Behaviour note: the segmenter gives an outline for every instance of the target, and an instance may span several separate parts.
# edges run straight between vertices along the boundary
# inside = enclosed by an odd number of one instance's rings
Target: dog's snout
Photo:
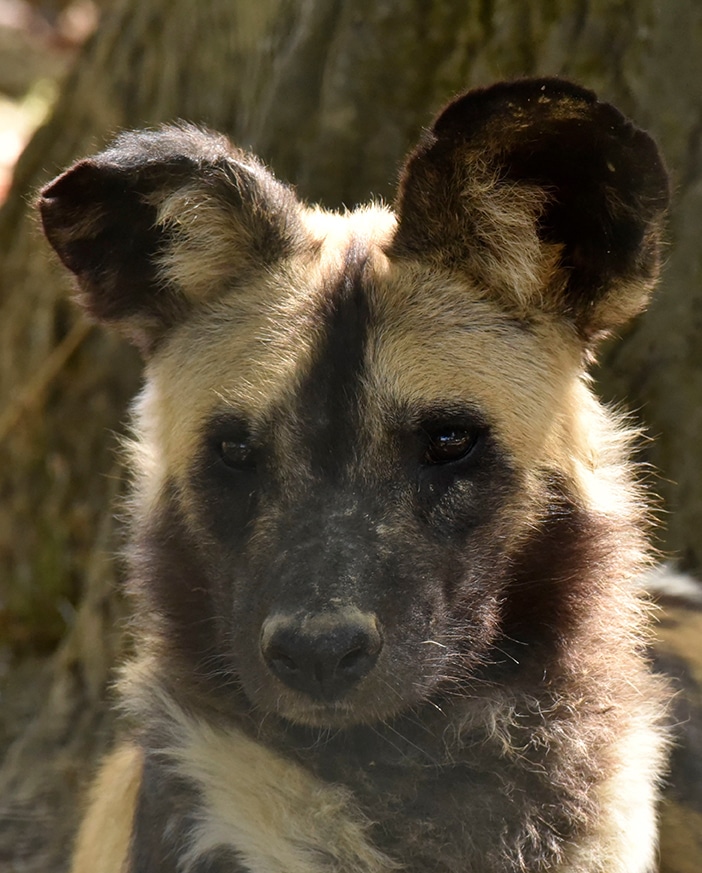
[[[270,672],[289,687],[319,700],[332,701],[342,697],[373,669],[382,648],[382,639],[375,615],[354,611],[327,612],[312,616],[272,615],[263,623],[261,639],[261,653]]]

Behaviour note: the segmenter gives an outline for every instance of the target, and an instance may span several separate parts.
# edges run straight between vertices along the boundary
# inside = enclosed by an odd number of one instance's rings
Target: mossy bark
[[[305,197],[336,208],[375,196],[390,199],[401,158],[440,105],[458,91],[505,77],[539,74],[566,75],[594,88],[652,131],[661,144],[672,172],[674,197],[664,278],[655,303],[618,345],[609,346],[600,376],[604,393],[636,408],[656,440],[644,446],[644,454],[661,473],[654,483],[669,510],[661,543],[693,570],[702,570],[702,289],[697,234],[702,218],[702,7],[693,0],[543,0],[529,4],[511,0],[255,0],[126,0],[103,15],[99,28],[65,82],[52,116],[30,143],[17,168],[14,185],[0,216],[0,410],[0,678],[5,684],[0,740],[10,751],[0,772],[0,861],[19,871],[61,870],[74,817],[76,790],[110,733],[104,705],[109,674],[120,647],[115,563],[108,558],[118,545],[112,518],[122,478],[113,435],[121,430],[128,398],[138,388],[139,366],[132,350],[96,329],[85,327],[68,301],[69,287],[41,240],[30,203],[36,188],[75,158],[95,150],[118,129],[183,118],[226,131],[242,146],[253,148]],[[57,651],[37,668],[36,654]]]

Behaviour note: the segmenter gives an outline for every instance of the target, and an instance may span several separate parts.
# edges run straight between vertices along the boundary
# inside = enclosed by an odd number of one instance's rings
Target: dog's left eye
[[[252,469],[255,465],[254,451],[250,442],[246,440],[222,440],[218,445],[220,458],[224,465],[232,469],[239,470]]]
[[[448,426],[427,432],[428,441],[424,457],[424,462],[431,465],[446,464],[464,459],[473,453],[479,441],[481,432],[479,429],[459,426]]]

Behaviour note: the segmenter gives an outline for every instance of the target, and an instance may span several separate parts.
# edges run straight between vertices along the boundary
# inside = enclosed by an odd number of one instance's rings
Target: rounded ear
[[[65,266],[77,276],[79,300],[92,317],[115,326],[148,355],[169,328],[183,319],[193,306],[249,279],[292,249],[302,232],[299,217],[300,206],[292,191],[277,181],[253,156],[232,147],[226,138],[191,126],[171,126],[155,131],[122,134],[108,150],[77,163],[41,191],[38,203],[46,236]]]
[[[567,317],[588,339],[624,322],[644,306],[659,269],[659,246],[663,215],[668,203],[668,177],[655,143],[610,105],[598,101],[594,93],[560,79],[525,79],[466,93],[447,106],[407,159],[401,178],[397,201],[399,224],[393,248],[395,254],[434,258],[459,269],[510,306],[526,310],[540,305]]]

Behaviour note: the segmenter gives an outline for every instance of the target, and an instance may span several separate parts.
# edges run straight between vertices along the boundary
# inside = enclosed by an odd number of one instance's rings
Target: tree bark
[[[657,300],[620,343],[608,348],[600,377],[605,395],[631,404],[657,439],[644,445],[642,455],[661,472],[654,482],[668,512],[660,543],[690,570],[702,570],[702,470],[699,435],[702,431],[702,357],[698,340],[702,326],[701,254],[696,229],[702,220],[702,58],[702,7],[693,0],[546,0],[528,4],[512,0],[443,0],[198,0],[125,0],[104,18],[63,87],[54,112],[23,154],[0,219],[2,282],[0,301],[0,527],[0,679],[4,683],[0,744],[9,750],[0,773],[0,863],[18,871],[61,870],[75,819],[76,793],[110,736],[111,722],[105,706],[111,669],[122,647],[116,563],[109,557],[119,545],[111,515],[124,478],[115,452],[128,398],[137,390],[139,365],[130,348],[84,324],[68,302],[68,284],[40,240],[30,202],[37,188],[75,158],[95,150],[117,130],[184,118],[227,132],[241,146],[253,149],[304,197],[332,207],[352,205],[373,195],[391,200],[400,159],[444,101],[465,88],[519,75],[565,75],[593,88],[655,134],[670,164],[674,192],[666,270]],[[687,873],[677,862],[667,870]]]

